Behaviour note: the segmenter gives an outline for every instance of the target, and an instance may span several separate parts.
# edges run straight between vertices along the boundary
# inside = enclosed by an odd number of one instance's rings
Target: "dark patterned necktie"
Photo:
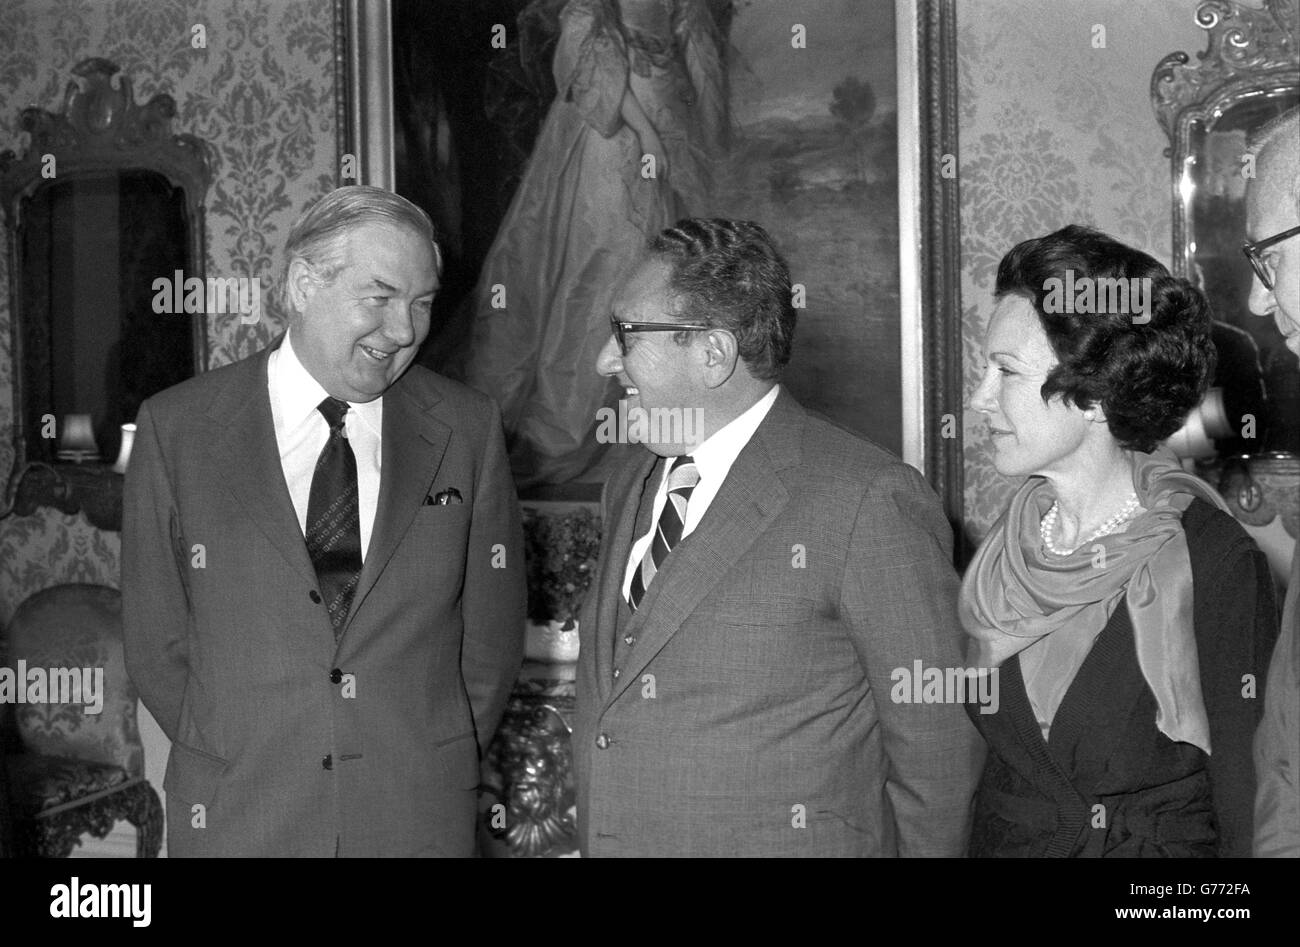
[[[329,437],[318,458],[311,485],[307,519],[306,543],[337,639],[347,617],[362,565],[359,523],[359,504],[356,460],[344,429],[344,418],[349,408],[346,402],[328,396],[317,408],[330,425]]]
[[[629,591],[629,603],[633,611],[637,610],[651,582],[665,559],[681,539],[688,501],[700,478],[698,470],[691,456],[683,455],[675,459],[669,472],[667,496],[650,546],[643,557],[634,575]]]

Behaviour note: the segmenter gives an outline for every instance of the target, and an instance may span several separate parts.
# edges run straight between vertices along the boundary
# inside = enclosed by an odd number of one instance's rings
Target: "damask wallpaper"
[[[1154,65],[1167,51],[1204,49],[1204,37],[1191,18],[1198,0],[963,0],[958,5],[963,324],[966,394],[974,388],[997,260],[1016,242],[1074,221],[1093,224],[1168,261],[1170,213],[1165,141],[1149,105],[1148,86]],[[176,129],[204,137],[217,148],[216,178],[207,203],[207,266],[209,275],[259,277],[272,286],[286,229],[301,208],[332,186],[336,168],[332,0],[15,0],[0,3],[0,148],[17,147],[17,111],[28,104],[58,109],[72,66],[92,54],[110,58],[133,77],[140,100],[165,90],[178,101]],[[82,518],[50,513],[11,520],[0,526],[0,624],[31,592],[61,581],[116,582],[119,548],[116,535],[99,533]],[[983,422],[965,409],[966,527],[980,539],[1006,503],[1014,486],[993,471]],[[263,322],[241,327],[235,315],[217,317],[209,330],[213,367],[256,352],[278,331],[283,320],[273,296],[265,293]],[[0,267],[0,477],[9,470],[12,420],[7,272]],[[191,48],[191,28],[205,26],[207,49]],[[1105,28],[1105,48],[1093,46],[1098,24]]]
[[[206,138],[215,148],[214,182],[206,203],[207,275],[260,277],[264,288],[262,321],[241,327],[237,313],[215,316],[209,328],[210,367],[238,360],[263,347],[280,330],[282,315],[271,293],[287,228],[306,205],[334,185],[336,166],[333,0],[45,0],[4,0],[0,5],[0,148],[19,149],[17,120],[20,109],[32,104],[58,111],[73,65],[94,55],[116,62],[132,79],[140,102],[162,91],[173,95],[179,112],[173,129]],[[81,518],[45,511],[41,516],[14,518],[0,524],[0,625],[7,621],[17,604],[37,590],[62,581],[117,582],[119,545],[117,535],[101,533]],[[0,484],[6,481],[11,465],[12,392],[7,267],[0,267]],[[202,25],[205,48],[195,48],[195,25]]]
[[[1199,0],[1071,0],[960,0],[957,5],[958,35],[964,397],[978,384],[984,328],[991,313],[997,262],[1016,243],[1074,222],[1092,225],[1169,263],[1171,252],[1169,164],[1163,152],[1167,142],[1150,105],[1149,84],[1154,67],[1165,54],[1180,49],[1193,55],[1206,47],[1205,34],[1192,20]],[[966,404],[965,409],[965,516],[971,538],[981,539],[1008,502],[1016,484],[995,473],[985,424]]]

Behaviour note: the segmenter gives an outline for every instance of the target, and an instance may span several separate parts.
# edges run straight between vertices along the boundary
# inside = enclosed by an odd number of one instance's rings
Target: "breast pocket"
[[[414,521],[416,527],[427,530],[445,530],[453,533],[467,532],[471,517],[470,512],[471,508],[465,504],[457,504],[439,505],[422,505],[417,512]]]
[[[460,582],[464,574],[471,520],[470,506],[462,505],[432,505],[420,507],[402,545],[414,553],[411,561],[417,565],[422,575],[428,577],[430,568],[439,582]]]
[[[813,578],[805,570],[793,568],[789,559],[771,560],[747,560],[737,564],[727,575],[712,598],[711,615],[716,621],[731,625],[750,626],[790,626],[812,621],[817,615],[818,607]]]
[[[797,598],[770,594],[766,596],[757,594],[749,598],[733,598],[726,595],[716,599],[712,618],[723,624],[741,626],[786,626],[802,624],[816,618],[817,608],[813,601]]]

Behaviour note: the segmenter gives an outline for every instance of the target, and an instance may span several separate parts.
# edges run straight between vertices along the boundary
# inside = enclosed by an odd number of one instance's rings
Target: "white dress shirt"
[[[685,539],[698,525],[723,483],[736,458],[748,443],[776,400],[781,386],[775,384],[761,399],[690,452],[701,478],[688,499],[681,539]],[[666,500],[669,469],[672,463],[670,458],[663,466],[663,473],[655,496],[653,512],[648,531],[634,543],[625,571],[622,593],[625,600],[629,598],[631,584],[636,571],[651,543]]]
[[[311,486],[317,460],[329,437],[329,425],[317,407],[329,394],[300,362],[292,346],[291,333],[287,333],[281,346],[268,357],[268,387],[274,428],[283,472],[302,532],[305,538]],[[349,404],[350,409],[344,417],[344,430],[352,448],[357,464],[360,539],[363,562],[369,543],[377,508],[380,483],[383,396],[370,402]]]

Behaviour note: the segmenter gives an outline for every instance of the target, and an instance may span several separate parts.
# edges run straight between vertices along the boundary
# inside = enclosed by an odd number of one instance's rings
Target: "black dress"
[[[1233,518],[1197,498],[1182,516],[1193,577],[1194,621],[1203,693],[1210,726],[1211,756],[1191,744],[1173,742],[1156,728],[1157,704],[1140,671],[1128,609],[1118,606],[1061,701],[1045,743],[1028,698],[1017,655],[1001,665],[999,712],[982,715],[973,703],[966,707],[990,748],[976,797],[970,854],[977,857],[1202,857],[1250,855],[1255,780],[1250,746],[1263,708],[1263,685],[1279,622],[1267,559]]]

